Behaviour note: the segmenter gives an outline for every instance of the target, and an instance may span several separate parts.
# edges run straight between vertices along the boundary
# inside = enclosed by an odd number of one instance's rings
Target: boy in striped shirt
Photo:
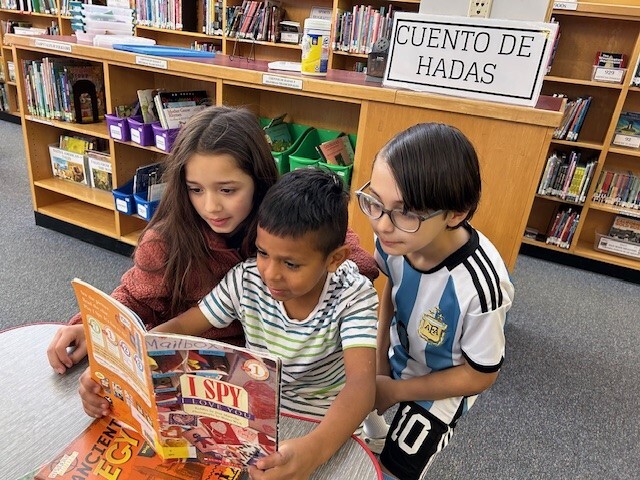
[[[195,307],[152,330],[191,335],[198,335],[214,326],[222,329],[237,318],[243,324],[248,349],[277,355],[283,360],[281,411],[320,420],[318,426],[306,436],[282,442],[277,453],[259,460],[255,467],[250,467],[251,479],[258,480],[264,478],[306,479],[323,463],[329,459],[358,427],[373,407],[375,395],[375,360],[378,295],[371,283],[348,258],[350,248],[344,244],[348,220],[347,206],[349,197],[340,179],[331,173],[315,169],[303,169],[286,174],[269,190],[259,209],[256,246],[257,256],[238,265]]]

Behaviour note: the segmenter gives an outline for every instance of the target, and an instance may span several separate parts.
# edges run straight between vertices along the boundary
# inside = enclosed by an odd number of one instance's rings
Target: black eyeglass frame
[[[358,204],[361,210],[367,217],[378,221],[384,214],[388,215],[393,225],[400,230],[406,233],[414,233],[419,230],[423,222],[435,217],[443,213],[443,209],[438,210],[428,214],[422,215],[415,212],[396,209],[386,209],[382,203],[372,196],[363,191],[370,186],[370,181],[367,181],[360,189],[356,190],[355,194],[358,199]],[[416,229],[412,230],[408,230],[399,226],[394,219],[394,211],[403,214],[410,213],[418,219],[418,225]],[[363,197],[378,205],[381,211],[380,216],[373,216],[366,212],[362,205],[361,199]]]

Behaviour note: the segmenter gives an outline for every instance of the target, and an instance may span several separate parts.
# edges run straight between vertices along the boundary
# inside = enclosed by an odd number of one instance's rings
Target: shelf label
[[[262,81],[263,85],[267,85],[280,87],[293,89],[302,90],[303,86],[303,81],[300,79],[293,78],[274,75],[268,74],[263,74]]]
[[[624,68],[614,68],[598,67],[594,67],[593,80],[598,81],[621,84],[623,80],[626,69]]]
[[[619,133],[614,136],[613,144],[626,147],[636,148],[640,148],[640,136],[636,136],[620,134]]]
[[[383,83],[390,87],[526,106],[534,106],[537,102],[558,27],[558,23],[530,22],[500,19],[422,14],[397,12],[394,17],[394,26]]]
[[[553,8],[559,10],[577,10],[577,5],[578,7],[577,1],[573,0],[575,1],[567,0],[569,1],[554,1]]]
[[[162,59],[145,56],[136,55],[135,59],[135,63],[138,65],[152,67],[166,70],[168,67],[168,62]]]
[[[598,243],[598,249],[601,250],[623,255],[638,258],[640,258],[640,244],[632,244],[625,242],[613,239],[609,237],[602,236]]]
[[[71,53],[72,51],[72,45],[68,43],[61,42],[41,39],[35,39],[35,47],[62,52]]]

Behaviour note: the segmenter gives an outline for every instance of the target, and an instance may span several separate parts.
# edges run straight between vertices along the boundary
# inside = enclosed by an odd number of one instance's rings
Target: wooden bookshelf
[[[493,241],[510,268],[514,267],[539,176],[545,160],[553,130],[560,122],[562,101],[543,97],[536,108],[502,105],[493,103],[397,90],[366,81],[364,74],[330,69],[326,78],[306,77],[299,74],[277,74],[278,78],[299,83],[299,89],[275,86],[266,81],[275,74],[268,71],[267,61],[249,62],[221,55],[205,60],[166,59],[166,68],[139,65],[133,53],[76,44],[74,37],[50,37],[52,41],[68,42],[72,51],[63,53],[37,45],[35,39],[13,35],[11,39],[18,76],[18,99],[24,110],[26,102],[22,80],[22,60],[65,56],[84,59],[104,67],[107,110],[136,99],[136,89],[160,86],[169,89],[206,89],[217,105],[245,105],[261,117],[273,118],[286,111],[288,121],[357,135],[354,169],[351,184],[352,193],[368,180],[375,152],[398,131],[418,122],[437,121],[449,123],[461,129],[473,141],[481,160],[483,175],[483,197],[473,223]],[[107,193],[53,179],[47,145],[54,142],[62,131],[89,132],[103,138],[109,136],[105,123],[85,125],[52,121],[23,114],[23,132],[34,207],[37,218],[44,216],[87,229],[128,245],[134,245],[145,224],[144,220],[115,211]],[[120,187],[132,177],[136,167],[155,161],[163,155],[159,150],[109,138],[114,185]],[[364,247],[372,251],[372,232],[368,220],[359,210],[355,202],[350,203],[351,226],[359,235]]]
[[[580,211],[580,220],[568,249],[561,248],[538,241],[525,238],[522,243],[640,271],[640,261],[596,250],[594,246],[597,233],[607,234],[616,215],[620,213],[639,217],[640,211],[591,201],[600,175],[603,170],[628,170],[640,175],[640,150],[611,145],[621,111],[640,111],[640,88],[629,86],[640,55],[640,6],[636,0],[599,0],[597,3],[579,1],[576,10],[553,10],[552,15],[560,24],[560,39],[550,74],[546,76],[542,90],[544,94],[565,93],[571,98],[590,94],[593,99],[577,142],[552,139],[549,151],[549,156],[555,150],[566,152],[575,150],[587,158],[598,158],[597,167],[584,203],[565,202],[561,199],[536,195],[526,225],[545,233],[554,219],[554,213],[559,203],[576,208]],[[597,51],[624,53],[628,60],[626,75],[622,84],[595,82],[591,80],[592,67]]]

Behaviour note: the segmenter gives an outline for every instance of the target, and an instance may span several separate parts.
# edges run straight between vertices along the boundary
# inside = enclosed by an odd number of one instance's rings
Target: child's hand
[[[87,368],[80,377],[79,382],[79,392],[85,412],[90,416],[96,418],[100,418],[109,414],[110,410],[110,404],[106,399],[100,396],[101,386],[92,379],[91,377],[89,368]]]
[[[64,326],[58,329],[47,349],[47,354],[49,362],[52,367],[57,373],[62,374],[85,357],[87,353],[86,343],[82,324]],[[73,345],[75,345],[75,349],[69,355],[67,348]]]
[[[398,403],[394,396],[394,381],[391,377],[384,375],[376,375],[376,397],[374,409],[378,411],[378,414],[382,415],[386,410],[397,403]]]
[[[292,480],[307,480],[319,465],[317,465],[317,455],[315,454],[317,447],[313,446],[306,436],[294,439],[285,441],[280,445],[278,452],[258,460],[255,466],[249,466],[249,473],[251,480],[279,480],[283,479]]]

